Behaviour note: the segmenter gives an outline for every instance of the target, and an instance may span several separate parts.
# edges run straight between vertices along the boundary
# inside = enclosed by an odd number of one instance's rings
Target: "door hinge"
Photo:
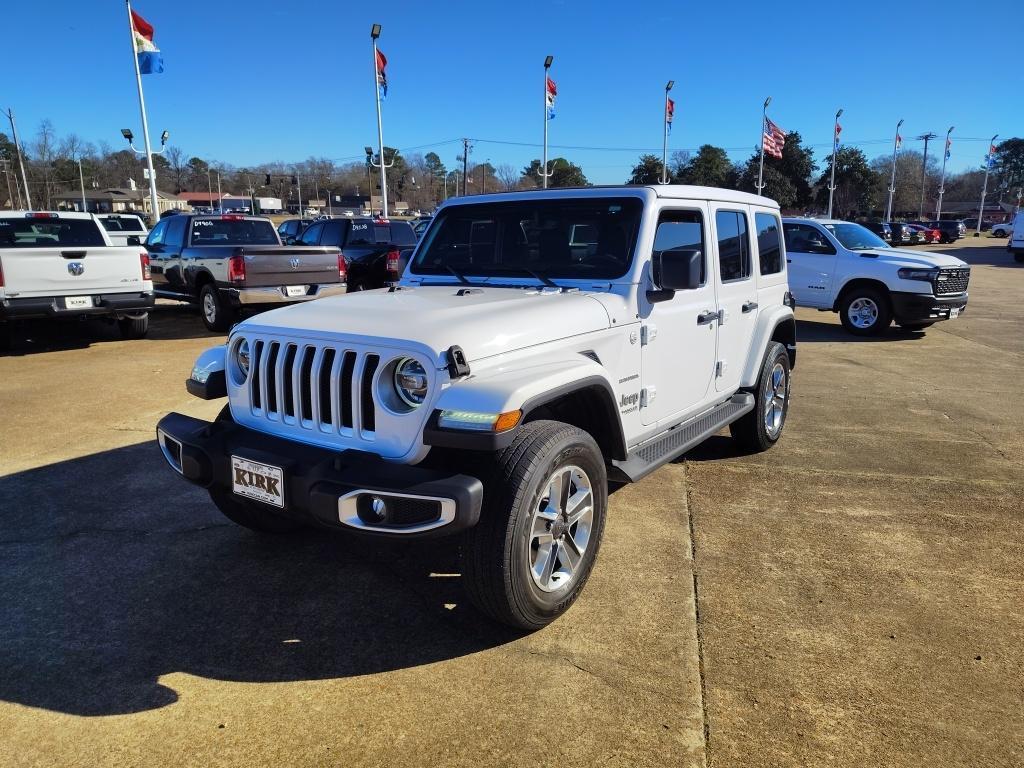
[[[656,396],[656,386],[649,386],[642,389],[640,395],[640,407],[647,407],[652,404]]]
[[[716,378],[724,376],[726,372],[727,366],[727,361],[723,360],[716,361],[715,370],[715,374]]]
[[[657,326],[650,324],[641,327],[641,345],[643,346],[647,345],[657,337],[658,331]]]
[[[728,311],[724,308],[718,310],[717,317],[718,315],[718,322],[720,326],[725,324],[728,316],[727,312]]]

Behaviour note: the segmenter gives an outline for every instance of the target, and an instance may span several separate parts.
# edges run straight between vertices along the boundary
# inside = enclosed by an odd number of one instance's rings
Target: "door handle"
[[[706,311],[697,316],[697,325],[707,325],[719,319],[719,312]]]
[[[742,305],[742,313],[748,313],[758,308],[758,302],[747,302]]]

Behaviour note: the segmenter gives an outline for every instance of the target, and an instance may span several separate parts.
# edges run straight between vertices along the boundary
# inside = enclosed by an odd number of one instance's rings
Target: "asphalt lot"
[[[1024,364],[1023,270],[1002,248],[969,239],[944,248],[972,263],[971,303],[962,318],[913,335],[894,328],[881,340],[858,340],[843,333],[834,315],[798,310],[800,353],[785,438],[768,454],[741,457],[721,436],[638,484],[612,494],[609,525],[595,573],[578,604],[552,627],[525,637],[487,624],[463,599],[452,546],[370,545],[347,537],[314,533],[267,541],[225,522],[201,492],[180,482],[164,465],[152,440],[154,423],[170,409],[212,419],[221,404],[196,401],[182,387],[196,353],[221,338],[206,332],[196,314],[173,305],[160,308],[149,340],[122,342],[113,329],[91,325],[43,333],[0,360],[0,759],[3,765],[698,765],[729,766],[850,765],[1024,765],[1024,533],[1024,407],[1019,396]]]

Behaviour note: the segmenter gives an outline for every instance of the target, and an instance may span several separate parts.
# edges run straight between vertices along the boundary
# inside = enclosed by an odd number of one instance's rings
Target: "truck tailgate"
[[[308,284],[331,284],[340,282],[338,259],[341,252],[339,248],[311,246],[290,246],[278,248],[270,247],[264,249],[256,248],[243,248],[246,274],[245,285],[251,287],[257,287]]]
[[[70,247],[53,247],[0,249],[0,265],[4,278],[4,291],[8,297],[72,296],[86,294],[151,291],[153,283],[143,280],[140,255],[143,251],[138,247],[131,248],[104,246]]]

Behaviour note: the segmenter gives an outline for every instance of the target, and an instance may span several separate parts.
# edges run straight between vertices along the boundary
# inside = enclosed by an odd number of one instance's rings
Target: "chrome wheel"
[[[866,297],[862,297],[853,300],[850,304],[847,310],[847,315],[852,325],[860,329],[867,329],[873,327],[878,320],[879,314],[879,310],[878,306],[874,300]]]
[[[765,381],[763,389],[765,430],[771,439],[776,439],[782,429],[785,413],[786,404],[789,394],[789,378],[783,365],[777,362],[773,367],[770,374]]]
[[[594,499],[591,482],[586,472],[577,466],[560,467],[549,477],[532,519],[529,547],[530,571],[534,582],[539,589],[548,593],[564,587],[573,581],[586,553],[594,523]]]
[[[211,292],[206,292],[203,297],[202,308],[204,316],[208,323],[213,324],[216,322],[217,309],[215,299]]]

